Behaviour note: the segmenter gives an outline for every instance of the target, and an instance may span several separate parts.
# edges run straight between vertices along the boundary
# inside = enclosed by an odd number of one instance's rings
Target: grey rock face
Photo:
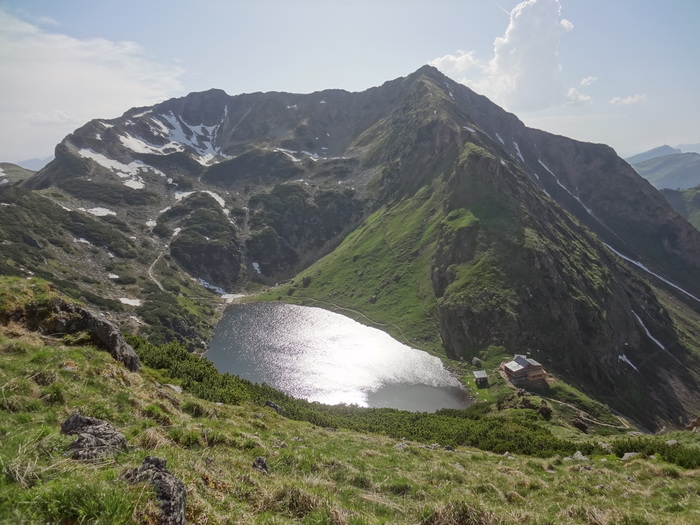
[[[107,422],[96,418],[84,417],[73,413],[61,426],[61,434],[77,435],[78,439],[69,446],[73,459],[89,461],[98,459],[114,454],[127,448],[127,443],[125,437]]]
[[[50,313],[34,320],[42,331],[54,334],[73,333],[84,331],[89,333],[96,342],[102,346],[117,360],[123,363],[130,371],[134,372],[140,370],[140,361],[133,348],[127,343],[116,325],[105,319],[100,318],[85,308],[65,301],[56,297],[50,307]]]
[[[146,456],[143,461],[141,466],[127,472],[124,477],[131,483],[148,482],[152,484],[156,492],[157,501],[162,513],[160,523],[164,525],[183,525],[187,522],[185,517],[186,507],[186,489],[184,483],[166,469],[166,460],[161,458]]]

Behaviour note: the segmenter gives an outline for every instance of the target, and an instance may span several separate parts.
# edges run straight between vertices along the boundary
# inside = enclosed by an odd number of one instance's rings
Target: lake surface
[[[441,408],[464,408],[473,403],[457,380],[445,370],[440,359],[398,342],[382,331],[365,326],[345,316],[317,308],[275,303],[255,303],[228,306],[215,330],[206,355],[221,372],[228,372],[258,383],[264,382],[296,397],[328,404],[355,404],[361,406],[398,408],[406,410],[431,412]]]

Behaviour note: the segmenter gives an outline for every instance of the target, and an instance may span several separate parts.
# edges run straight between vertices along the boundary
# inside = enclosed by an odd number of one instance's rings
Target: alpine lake
[[[378,408],[385,407],[412,411],[433,412],[442,408],[465,408],[473,402],[456,378],[445,369],[440,359],[420,350],[402,344],[380,330],[363,325],[345,316],[319,308],[277,303],[243,303],[228,306],[216,328],[206,354],[220,372],[228,372],[257,383],[266,383],[292,396],[331,405],[344,404]]]

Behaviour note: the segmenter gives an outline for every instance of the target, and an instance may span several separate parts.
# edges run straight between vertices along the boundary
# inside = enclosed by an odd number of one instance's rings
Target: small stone
[[[276,411],[277,413],[281,415],[283,411],[282,407],[275,403],[270,400],[266,400],[265,402],[265,406],[269,407]]]
[[[678,441],[676,440],[669,440],[664,443],[669,446],[673,446],[678,444]]]
[[[253,468],[260,471],[266,475],[269,475],[268,467],[266,462],[266,458],[262,456],[258,456],[254,461],[252,465],[252,469]]]
[[[589,458],[582,454],[581,451],[577,451],[572,457],[572,459],[580,461],[589,461]]]
[[[627,452],[629,453],[625,453],[621,459],[621,461],[627,461],[631,459],[640,455],[638,452]]]

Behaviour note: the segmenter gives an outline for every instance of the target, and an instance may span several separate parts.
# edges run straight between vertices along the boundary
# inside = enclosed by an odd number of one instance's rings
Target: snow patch
[[[186,192],[179,192],[179,191],[175,193],[175,197],[176,201],[179,201],[195,193],[194,191]]]
[[[505,145],[505,143],[503,139],[502,139],[498,133],[496,133],[496,136],[499,141],[504,145]]]
[[[101,217],[104,216],[117,215],[117,213],[111,210],[104,208],[100,207],[91,208],[86,210],[84,208],[80,208],[81,211],[85,211],[95,216]]]
[[[111,279],[119,279],[119,276],[115,274],[111,273],[109,275],[108,273],[108,278]]]
[[[143,139],[127,134],[120,136],[119,137],[120,142],[127,148],[136,153],[147,154],[165,154],[177,151],[184,151],[184,147],[180,144],[172,141],[165,145],[159,146],[149,143]]]
[[[252,265],[257,274],[261,274],[261,271],[260,266],[258,262],[252,262]]]
[[[157,224],[158,223],[154,220],[150,220],[145,223],[147,227],[152,228],[154,228]]]
[[[225,210],[225,202],[223,198],[218,194],[212,191],[208,190],[203,190],[198,193],[204,193],[208,194],[213,197],[220,206]],[[193,191],[187,192],[176,192],[175,197],[176,201],[180,201],[185,198],[197,192]],[[164,209],[159,213],[162,213],[170,209],[170,207],[168,207]]]
[[[205,166],[212,164],[220,157],[226,159],[230,159],[231,157],[222,153],[220,149],[214,146],[214,141],[218,132],[219,124],[212,126],[206,126],[202,124],[196,125],[189,125],[181,119],[177,117],[171,112],[159,116],[166,120],[169,125],[169,140],[194,149],[198,156],[195,160]]]
[[[476,133],[476,130],[472,128],[467,126],[463,126],[463,129],[467,130],[467,131],[472,133]]]
[[[145,183],[140,179],[131,179],[129,180],[128,180],[123,183],[124,185],[133,189],[142,189],[145,187]]]
[[[295,109],[295,110],[297,109],[297,105],[296,104],[294,105],[287,105],[286,108],[289,109]]]
[[[103,167],[110,170],[121,178],[133,178],[141,184],[136,189],[143,189],[143,182],[138,175],[149,171],[165,177],[164,173],[157,169],[147,165],[143,162],[139,160],[132,161],[128,165],[100,154],[91,149],[82,149],[78,151],[82,157],[90,159]]]
[[[638,372],[639,372],[638,368],[629,360],[625,354],[620,354],[619,356],[618,354],[618,359],[626,363]]]
[[[200,285],[222,296],[227,294],[227,292],[223,289],[209,283],[203,279],[202,278],[198,278],[197,280]]]
[[[172,238],[176,237],[180,232],[182,228],[178,227],[179,228],[175,228],[171,237]]]
[[[321,104],[325,104],[328,103],[324,100],[321,100],[320,103]]]
[[[77,242],[85,244],[91,244],[89,241],[84,238],[80,237],[81,238],[74,238],[74,242]]]
[[[129,305],[132,306],[141,306],[141,301],[140,299],[120,298],[119,297],[119,301],[123,304]]]
[[[245,294],[223,294],[222,297],[226,302],[228,304],[232,303],[234,300],[239,299],[245,297]]]
[[[145,111],[132,116],[132,118],[139,118],[148,114],[152,113],[152,109],[149,109]]]
[[[583,203],[579,197],[571,192],[558,178],[539,158],[538,163],[555,179],[556,183],[577,201],[579,202],[589,215],[594,216],[593,212]],[[540,178],[536,175],[538,179]]]
[[[523,164],[525,163],[525,161],[521,153],[518,143],[515,141],[513,141],[513,143],[515,147],[517,156],[518,156]]]
[[[319,159],[320,158],[318,154],[309,152],[307,151],[302,151],[301,153],[308,156],[309,157],[314,161],[318,161]]]
[[[616,250],[606,243],[603,244],[611,251],[624,260],[631,263],[650,274],[683,293],[698,302],[700,302],[700,299],[699,299],[690,293],[654,272],[648,268],[643,264],[630,258],[625,256]]]
[[[206,193],[213,197],[221,207],[225,209],[225,202],[224,200],[221,196],[214,192],[205,189],[204,193]]]
[[[663,350],[665,350],[665,346],[659,341],[651,335],[651,334],[647,328],[644,324],[641,318],[635,313],[637,312],[632,311],[633,314],[642,328],[643,328],[647,336],[659,347]]]
[[[301,159],[298,158],[293,155],[297,153],[298,152],[280,148],[276,148],[275,151],[278,151],[283,153],[289,157],[289,158],[295,162],[301,162]]]

